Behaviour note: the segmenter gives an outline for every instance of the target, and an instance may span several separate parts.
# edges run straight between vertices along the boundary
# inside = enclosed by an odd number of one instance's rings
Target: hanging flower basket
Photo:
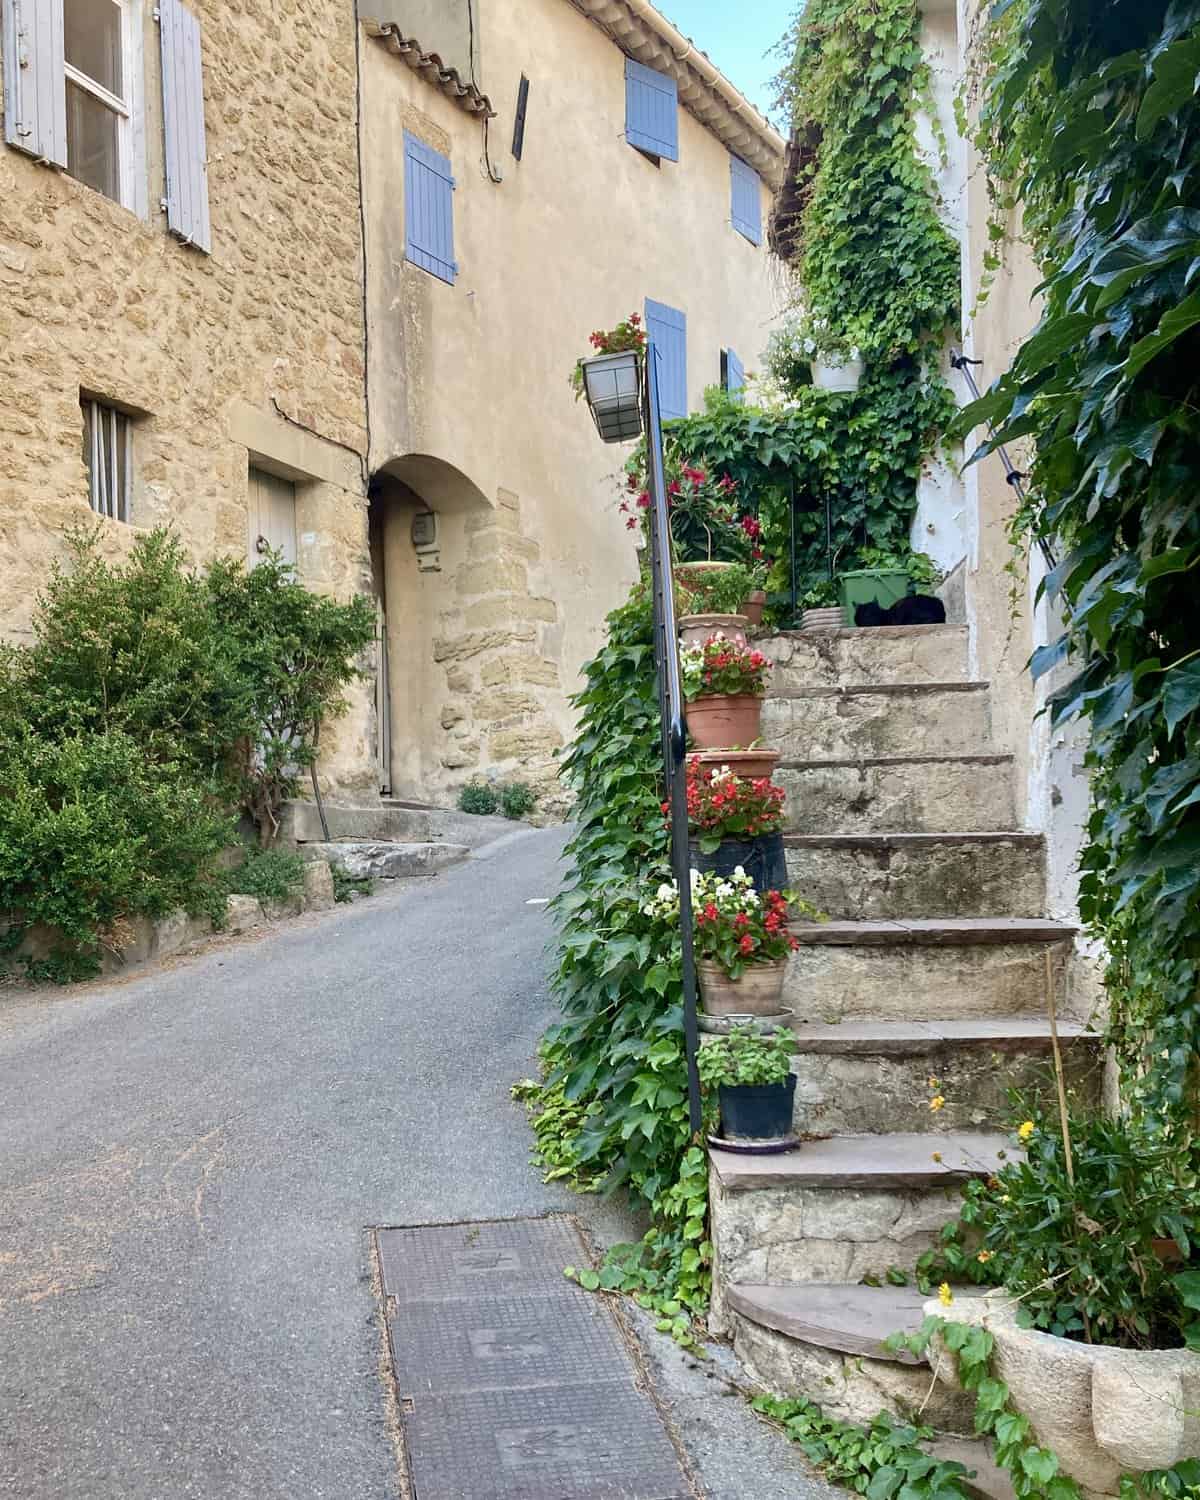
[[[863,361],[859,358],[848,358],[840,360],[831,357],[827,360],[814,359],[811,363],[813,385],[826,391],[847,393],[857,391],[863,371]]]
[[[636,351],[623,351],[580,361],[585,395],[599,434],[606,443],[618,443],[632,441],[641,435],[640,376],[641,357]]]

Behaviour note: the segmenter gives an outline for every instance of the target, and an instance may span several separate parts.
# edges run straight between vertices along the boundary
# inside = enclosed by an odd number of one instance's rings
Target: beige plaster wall
[[[141,413],[135,427],[132,526],[101,522],[114,553],[128,545],[137,529],[173,524],[196,560],[247,550],[247,472],[251,460],[297,481],[298,566],[303,582],[345,596],[369,584],[366,526],[363,328],[355,91],[355,25],[349,8],[312,0],[278,0],[269,8],[190,0],[201,24],[213,254],[188,249],[167,234],[162,211],[162,118],[157,29],[147,0],[141,7],[147,140],[145,220],[60,172],[0,145],[0,634],[27,637],[37,589],[71,524],[91,519],[81,447],[80,388]],[[356,691],[353,712],[329,732],[324,761],[330,787],[373,786],[366,694]]]
[[[730,224],[730,161],[725,147],[682,107],[679,116],[680,161],[656,166],[625,142],[624,57],[617,47],[564,0],[480,7],[487,90],[500,114],[490,127],[490,159],[504,181],[489,181],[482,127],[373,40],[362,37],[363,158],[367,235],[371,465],[373,473],[410,454],[432,455],[460,476],[458,505],[449,491],[429,503],[461,510],[463,519],[444,524],[443,572],[421,577],[420,608],[396,600],[404,571],[388,581],[389,617],[408,619],[414,632],[404,653],[393,641],[393,673],[437,641],[432,681],[410,719],[394,714],[394,791],[443,794],[479,770],[519,771],[547,785],[554,774],[549,751],[571,731],[568,695],[600,640],[602,620],[636,577],[636,555],[620,514],[617,475],[628,450],[602,445],[567,381],[592,328],[612,325],[652,297],[688,314],[689,405],[700,408],[704,386],[719,382],[721,348],[730,347],[754,370],[783,294],[767,251],[749,244]],[[406,128],[450,158],[458,185],[453,205],[458,282],[454,287],[405,262],[403,133]],[[509,152],[520,73],[531,81],[524,159],[518,164]],[[466,525],[487,528],[482,505],[508,540],[489,558],[471,550]],[[530,679],[499,703],[485,697],[498,674],[512,670]]]

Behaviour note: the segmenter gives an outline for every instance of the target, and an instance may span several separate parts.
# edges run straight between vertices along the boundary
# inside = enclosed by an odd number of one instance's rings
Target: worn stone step
[[[988,684],[979,682],[920,682],[883,684],[868,683],[777,690],[773,686],[762,706],[761,735],[766,744],[788,758],[827,758],[894,755],[981,753],[990,749],[990,712]]]
[[[968,664],[968,628],[960,625],[927,625],[865,629],[844,629],[816,632],[784,632],[756,640],[755,644],[775,663],[771,681],[773,689],[839,685],[843,682],[877,683],[966,681]]]
[[[826,834],[991,832],[1010,830],[1016,825],[1012,756],[995,754],[923,755],[782,759],[773,779],[786,790],[785,830],[806,835]]]
[[[359,805],[325,805],[331,843],[348,841],[418,843],[445,842],[473,848],[480,847],[512,831],[514,824],[505,818],[465,814],[456,810],[383,800]],[[284,806],[281,820],[280,839],[287,843],[305,844],[325,842],[318,809],[314,801],[297,800]]]
[[[710,1148],[710,1200],[714,1249],[714,1320],[718,1330],[726,1326],[725,1290],[740,1282],[783,1284],[860,1281],[866,1274],[882,1278],[890,1266],[909,1272],[961,1206],[961,1185],[972,1177],[992,1175],[1012,1149],[1006,1137],[997,1133],[961,1132],[940,1136],[916,1132],[884,1135],[846,1135],[808,1142],[789,1152],[768,1156],[748,1156]]]
[[[327,843],[307,843],[300,846],[300,852],[306,860],[325,860],[357,878],[382,879],[431,876],[468,858],[472,852],[467,846],[445,842],[399,842],[347,840]]]
[[[928,1364],[907,1352],[893,1353],[884,1344],[893,1332],[915,1333],[922,1325],[925,1296],[914,1289],[841,1283],[782,1286],[741,1283],[729,1287],[726,1297],[728,1323],[736,1354],[750,1373],[766,1387],[781,1394],[818,1401],[827,1414],[844,1421],[869,1423],[882,1406],[908,1419],[920,1412],[922,1423],[950,1432],[971,1432],[974,1400],[940,1382],[932,1386]]]
[[[941,919],[795,924],[792,929],[802,945],[789,962],[783,999],[801,1022],[831,1022],[850,1017],[870,1017],[881,1020],[935,1020],[1034,1013],[1045,1004],[1044,950],[1050,944],[1056,993],[1063,995],[1067,953],[1074,930],[1065,924],[1025,918]]]
[[[794,834],[784,837],[790,884],[822,911],[834,917],[873,919],[916,917],[931,911],[966,917],[987,915],[1034,916],[1045,909],[1045,871],[1042,835],[1012,832],[960,833]]]
[[[792,1063],[797,1076],[795,1122],[800,1133],[927,1131],[935,1134],[1002,1125],[1010,1112],[1008,1089],[1048,1086],[1052,1056],[1049,1020],[1036,1016],[1004,1016],[935,1022],[867,1019],[830,1024],[797,1022],[794,1026],[799,1049]],[[1061,1022],[1059,1030],[1067,1082],[1085,1105],[1099,1104],[1102,1078],[1102,1053],[1099,1037],[1072,1022]],[[938,1095],[946,1102],[932,1111],[928,1101]]]

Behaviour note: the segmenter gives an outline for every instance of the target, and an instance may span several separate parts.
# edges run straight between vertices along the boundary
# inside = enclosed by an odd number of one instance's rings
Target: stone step
[[[834,758],[862,756],[975,753],[986,752],[990,743],[989,684],[978,682],[920,682],[916,683],[860,684],[776,690],[773,686],[762,706],[761,735],[766,744],[788,758]]]
[[[468,858],[472,852],[467,846],[445,842],[406,842],[344,840],[338,842],[301,844],[299,851],[306,860],[325,860],[357,878],[382,879],[431,876]]]
[[[998,832],[1013,829],[1015,821],[1012,756],[995,754],[933,755],[848,757],[809,760],[783,759],[777,767],[774,780],[786,790],[785,830],[806,835],[826,834]]]
[[[1063,994],[1067,956],[1074,929],[1064,924],[1031,918],[942,918],[921,920],[808,923],[792,924],[801,946],[789,962],[783,999],[801,1022],[833,1022],[849,1017],[869,1017],[880,1020],[936,1020],[1035,1013],[1044,1006],[1046,982],[1043,953],[1049,943],[1057,994]]]
[[[710,1148],[710,1199],[714,1248],[715,1323],[720,1330],[726,1317],[725,1289],[738,1282],[783,1284],[860,1281],[866,1274],[882,1278],[891,1266],[912,1273],[920,1256],[934,1245],[942,1228],[960,1209],[962,1184],[972,1177],[990,1177],[1013,1150],[1006,1136],[983,1132],[959,1132],[937,1137],[918,1132],[882,1135],[847,1135],[809,1142],[787,1153],[756,1157]]]
[[[966,681],[968,661],[968,627],[951,624],[863,629],[844,629],[816,632],[786,632],[758,639],[755,643],[775,664],[771,679],[773,689],[839,685],[843,681],[883,683]]]
[[[908,1353],[891,1353],[883,1342],[894,1332],[915,1333],[921,1326],[926,1297],[915,1289],[840,1283],[784,1286],[741,1283],[729,1287],[726,1296],[727,1317],[736,1355],[757,1380],[779,1394],[816,1400],[827,1414],[841,1420],[868,1424],[882,1406],[909,1419],[919,1412],[922,1423],[953,1432],[971,1432],[974,1400],[943,1382],[932,1383],[927,1363]]]
[[[1042,835],[1010,832],[917,833],[787,835],[785,845],[790,884],[829,916],[868,919],[917,917],[930,911],[964,917],[988,915],[1033,916],[1045,909],[1044,849]]]
[[[326,804],[325,811],[331,843],[347,841],[421,843],[446,842],[473,848],[481,847],[512,831],[513,823],[501,817],[479,816],[448,809],[384,800],[374,803],[353,806]],[[318,809],[314,801],[297,800],[284,806],[279,837],[286,843],[306,844],[325,842]]]
[[[1029,1089],[1047,1083],[1052,1056],[1049,1021],[1035,1016],[1002,1016],[954,1021],[888,1021],[868,1019],[830,1024],[797,1022],[794,1026],[799,1048],[792,1065],[797,1077],[795,1122],[801,1133],[927,1131],[936,1134],[1002,1125],[1009,1113],[1008,1089]],[[1059,1030],[1067,1082],[1085,1105],[1099,1104],[1103,1077],[1100,1037],[1071,1022],[1061,1022]],[[943,1107],[931,1112],[928,1101],[937,1094],[945,1100]]]

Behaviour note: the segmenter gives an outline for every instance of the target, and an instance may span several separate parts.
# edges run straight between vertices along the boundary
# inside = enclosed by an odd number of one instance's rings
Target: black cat
[[[946,620],[946,610],[942,600],[933,596],[911,595],[900,600],[887,610],[873,601],[856,606],[855,621],[859,627],[900,626],[943,624]]]

